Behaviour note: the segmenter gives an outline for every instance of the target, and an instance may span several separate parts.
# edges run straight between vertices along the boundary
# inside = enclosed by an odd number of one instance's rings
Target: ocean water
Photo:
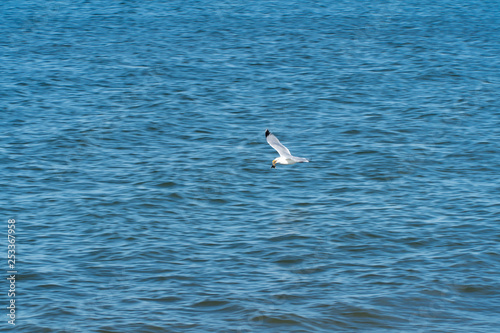
[[[1,200],[3,276],[7,277],[8,219],[16,220],[16,325],[8,324],[8,281],[4,280],[1,300],[1,332],[452,332],[500,332],[500,5],[499,1],[392,1],[283,1],[130,1],[6,0],[1,2],[0,103]],[[297,156],[310,158],[312,162],[270,169],[271,161],[279,155],[264,140],[267,127]]]

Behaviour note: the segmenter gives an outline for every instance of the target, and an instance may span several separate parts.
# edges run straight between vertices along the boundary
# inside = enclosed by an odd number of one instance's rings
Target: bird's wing
[[[289,158],[292,157],[292,156],[288,149],[283,145],[280,142],[267,128],[265,133],[267,142],[278,152],[281,157]]]
[[[305,162],[309,162],[310,161],[306,158],[298,157],[293,156],[293,160],[294,160],[299,163]]]

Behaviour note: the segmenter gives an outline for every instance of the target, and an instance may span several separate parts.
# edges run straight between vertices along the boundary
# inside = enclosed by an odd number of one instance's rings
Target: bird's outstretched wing
[[[288,149],[283,145],[280,142],[267,128],[265,133],[267,142],[278,152],[281,157],[289,158],[292,157],[292,156]]]

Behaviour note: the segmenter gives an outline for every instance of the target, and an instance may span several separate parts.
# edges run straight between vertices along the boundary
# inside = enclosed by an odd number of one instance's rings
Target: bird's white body
[[[279,157],[275,159],[275,163],[277,164],[281,164],[288,165],[297,163],[298,162],[294,160],[289,158],[281,157]]]
[[[280,142],[269,130],[266,130],[266,134],[265,132],[267,142],[281,155],[272,161],[272,168],[275,168],[275,164],[281,164],[288,165],[298,163],[309,162],[309,160],[305,158],[298,157],[292,156],[289,150],[283,145]]]

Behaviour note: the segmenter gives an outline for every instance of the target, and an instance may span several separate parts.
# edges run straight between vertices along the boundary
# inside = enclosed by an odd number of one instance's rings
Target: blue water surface
[[[33,332],[499,332],[500,281],[500,2],[475,0],[299,1],[294,0],[206,1],[3,0],[0,4],[0,58],[1,184],[2,253],[7,253],[7,220],[16,219],[16,326],[7,323],[8,282],[3,283],[0,331]],[[268,127],[296,156],[311,158],[311,163],[270,166],[277,153],[266,143],[264,132]]]

